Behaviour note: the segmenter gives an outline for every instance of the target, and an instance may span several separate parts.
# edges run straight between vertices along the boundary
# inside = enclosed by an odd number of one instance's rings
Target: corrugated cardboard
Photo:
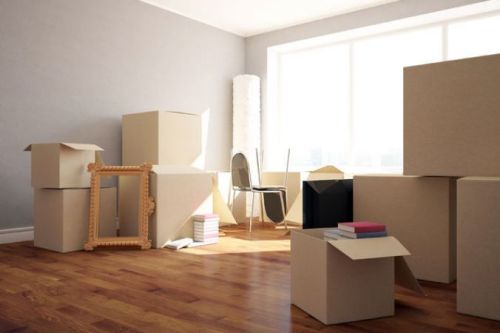
[[[340,179],[344,179],[344,173],[336,167],[332,166],[326,166],[319,169],[312,171],[308,173],[301,173],[302,175],[300,181],[298,185],[299,189],[296,198],[290,198],[290,202],[293,202],[288,211],[286,218],[287,221],[293,224],[303,224],[303,204],[302,181],[305,180],[323,180]]]
[[[388,233],[398,238],[413,255],[406,260],[418,279],[447,283],[454,281],[456,276],[456,216],[455,211],[456,179],[449,177],[427,177],[392,175],[367,175],[354,177],[354,221],[368,220],[386,224]]]
[[[457,191],[457,209],[458,213],[457,244],[457,311],[463,313],[496,320],[500,320],[500,220],[500,178],[489,178],[467,177],[458,180]]]
[[[434,176],[500,176],[500,134],[500,112],[498,112],[500,105],[500,54],[404,68],[404,174]]]
[[[334,324],[388,316],[394,315],[394,291],[395,275],[399,276],[399,270],[395,270],[394,257],[408,255],[408,251],[393,237],[385,237],[374,239],[328,241],[323,239],[323,233],[325,229],[312,229],[308,230],[293,230],[291,236],[291,299],[292,303],[325,324]],[[404,286],[414,285],[418,286],[418,282],[410,275],[405,274],[401,279],[405,282]]]
[[[210,171],[213,175],[220,196],[214,197],[214,213],[219,214],[222,223],[234,224],[233,221],[237,223],[242,222],[246,220],[246,192],[236,192],[235,201],[231,210],[230,205],[230,197],[232,196],[231,187],[231,172],[221,171]],[[229,209],[230,216],[225,208]]]
[[[218,181],[219,181],[218,175],[215,171],[212,175],[212,182],[213,188],[212,186],[213,204],[213,212],[218,215],[220,219],[219,223],[222,225],[226,225],[237,224],[235,219],[220,190]]]
[[[31,151],[31,183],[34,188],[84,188],[90,186],[90,175],[87,171],[87,165],[95,161],[95,152],[104,150],[98,146],[91,144],[63,143],[47,143],[45,144],[32,144],[25,148],[25,151]]]
[[[84,244],[88,238],[89,205],[90,189],[34,189],[34,246],[60,252],[68,252],[82,250]],[[100,209],[99,232],[100,237],[116,236],[116,188],[102,188],[100,195]]]
[[[124,115],[122,119],[122,161],[123,165],[139,165],[145,162],[157,165],[191,165],[202,152],[202,123],[199,115],[185,113],[165,111],[153,111],[141,113]]]
[[[205,213],[212,213],[213,206],[212,195],[212,174],[194,168],[186,167],[178,167],[154,166],[151,176],[151,194],[155,199],[156,209],[150,220],[149,232],[153,247],[158,248],[162,247],[168,242],[177,239],[187,237],[193,237],[193,231],[192,216],[196,214]]]

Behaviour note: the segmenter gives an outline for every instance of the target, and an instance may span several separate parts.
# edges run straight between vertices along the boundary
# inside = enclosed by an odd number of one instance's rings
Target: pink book
[[[358,222],[352,222],[338,223],[338,227],[340,230],[344,230],[350,232],[356,233],[375,232],[381,232],[386,230],[386,228],[384,224],[374,222],[364,221],[360,221]]]

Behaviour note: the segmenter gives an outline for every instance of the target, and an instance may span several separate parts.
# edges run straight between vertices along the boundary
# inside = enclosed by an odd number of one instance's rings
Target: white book
[[[209,245],[218,243],[218,240],[210,240],[208,241],[196,241],[192,243],[187,246],[188,248],[200,246]]]
[[[210,228],[200,228],[194,227],[193,230],[201,232],[218,232],[219,230],[219,228],[218,227]]]
[[[168,242],[165,246],[165,247],[173,249],[178,250],[185,247],[188,247],[188,245],[194,242],[192,238],[184,238],[180,239]]]
[[[193,219],[194,222],[199,223],[217,223],[221,220],[218,218],[214,218],[210,219],[206,219],[204,220],[197,219]]]
[[[218,222],[212,223],[204,223],[194,222],[194,226],[203,227],[210,227],[219,226],[219,223]]]

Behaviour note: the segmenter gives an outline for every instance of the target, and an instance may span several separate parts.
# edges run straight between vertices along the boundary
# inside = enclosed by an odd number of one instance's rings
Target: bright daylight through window
[[[282,167],[284,151],[291,149],[291,168],[297,170],[308,170],[331,163],[350,173],[359,172],[402,172],[403,150],[403,67],[500,52],[500,14],[498,13],[445,21],[348,39],[313,46],[296,44],[291,48],[274,50],[268,61],[269,82],[267,115],[264,120],[265,136],[273,136],[264,143],[266,167],[270,169]]]

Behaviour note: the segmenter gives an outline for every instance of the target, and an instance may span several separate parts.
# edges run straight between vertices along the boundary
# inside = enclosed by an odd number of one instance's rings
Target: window
[[[490,54],[500,53],[500,15],[494,15],[460,22],[452,23],[448,25],[448,59],[455,59],[485,55]]]
[[[309,170],[328,164],[336,165],[348,173],[369,172],[402,172],[403,157],[403,68],[408,66],[500,52],[500,39],[496,36],[500,28],[500,14],[483,16],[467,19],[440,21],[417,26],[412,22],[413,26],[373,33],[343,33],[349,37],[338,38],[328,43],[322,42],[317,45],[308,41],[272,48],[268,51],[268,114],[264,116],[264,135],[265,169],[283,169],[283,156],[287,148],[291,149],[290,168],[297,170]]]

